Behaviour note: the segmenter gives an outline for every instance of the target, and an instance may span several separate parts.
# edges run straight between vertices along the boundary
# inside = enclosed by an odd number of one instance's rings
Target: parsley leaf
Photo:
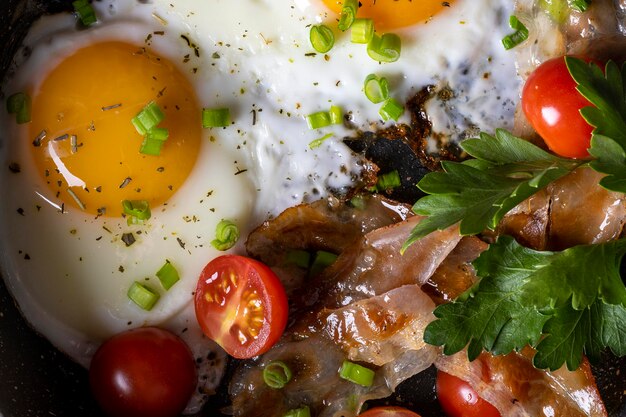
[[[558,369],[563,363],[564,357],[568,369],[572,370],[577,368],[581,362],[583,350],[588,357],[594,361],[598,361],[602,350],[607,346],[618,357],[626,355],[626,308],[622,305],[613,305],[597,301],[588,308],[581,310],[574,310],[569,303],[555,311],[553,318],[549,320],[544,328],[544,332],[547,336],[537,345],[537,352],[533,359],[534,365],[539,368]]]
[[[594,170],[603,173],[608,175],[602,178],[598,183],[603,187],[609,190],[621,192],[626,192],[626,150],[614,140],[605,136],[594,134],[591,141],[591,146],[589,153],[597,159],[591,161],[590,165]]]
[[[591,4],[591,0],[568,0],[568,3],[571,9],[581,12],[583,12],[587,11]]]
[[[593,358],[598,356],[601,350],[608,347],[618,355],[626,355],[626,330],[623,325],[626,315],[626,289],[619,273],[619,267],[626,250],[626,239],[594,245],[577,246],[560,252],[536,251],[520,246],[512,237],[502,236],[474,261],[474,267],[481,280],[454,302],[437,307],[434,312],[437,319],[428,325],[423,338],[428,343],[444,347],[444,353],[449,355],[458,352],[468,345],[468,358],[473,361],[483,349],[495,354],[505,354],[529,344],[538,348],[533,363],[539,368],[559,369],[565,362],[569,369],[577,369],[584,352]]]
[[[482,132],[479,139],[467,139],[460,144],[461,148],[474,158],[460,163],[447,161],[442,162],[443,172],[428,173],[418,184],[419,188],[430,195],[418,200],[412,208],[416,214],[427,216],[412,231],[403,247],[403,251],[414,242],[434,231],[444,229],[460,221],[460,234],[465,235],[477,234],[487,229],[493,230],[504,215],[515,206],[553,181],[569,173],[584,162],[557,157],[520,138],[514,136],[505,130],[498,129],[494,137]]]
[[[600,180],[600,185],[609,190],[626,193],[626,65],[620,69],[616,63],[612,61],[607,62],[604,72],[594,63],[587,63],[579,59],[571,57],[565,57],[566,63],[571,75],[578,85],[577,90],[594,105],[581,109],[582,117],[594,127],[589,153],[595,158],[590,164],[593,169],[608,176]]]

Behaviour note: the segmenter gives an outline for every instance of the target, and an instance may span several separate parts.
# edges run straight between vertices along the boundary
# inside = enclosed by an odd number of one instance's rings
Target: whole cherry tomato
[[[468,383],[454,376],[438,370],[436,386],[438,399],[446,414],[451,417],[502,417],[495,407],[483,399],[472,389]]]
[[[236,358],[248,358],[262,354],[271,348],[281,336],[287,323],[288,305],[286,293],[278,277],[267,265],[250,258],[234,255],[225,255],[214,259],[206,265],[199,278],[195,295],[195,308],[197,320],[205,334],[224,348],[227,353]]]
[[[593,127],[586,122],[580,113],[581,109],[592,104],[576,90],[576,83],[571,76],[567,68],[564,57],[558,57],[542,63],[528,78],[522,92],[522,108],[529,122],[553,152],[561,156],[572,158],[585,158],[589,156],[588,151]]]
[[[104,342],[93,357],[89,372],[90,385],[95,398],[105,412],[112,417],[177,417],[185,408],[197,384],[196,368],[192,354],[188,347],[180,338],[166,330],[152,327],[145,327],[127,331],[116,335]]]

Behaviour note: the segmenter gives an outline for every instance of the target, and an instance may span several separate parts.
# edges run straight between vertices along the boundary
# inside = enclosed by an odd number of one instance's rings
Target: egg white
[[[454,6],[429,22],[397,31],[402,37],[402,55],[396,63],[380,64],[367,56],[365,45],[350,44],[349,33],[336,32],[335,47],[327,54],[314,54],[308,40],[310,24],[336,22],[321,3],[313,0],[165,1],[104,0],[93,4],[100,20],[97,26],[77,32],[75,17],[69,14],[44,17],[34,25],[24,43],[27,52],[16,55],[12,76],[3,86],[3,92],[22,91],[34,83],[40,83],[50,69],[81,47],[106,40],[120,40],[141,46],[146,45],[178,65],[190,80],[203,107],[229,107],[235,124],[225,129],[205,130],[198,161],[184,185],[167,204],[153,209],[148,226],[128,228],[124,219],[94,217],[68,207],[61,214],[58,203],[47,196],[45,183],[37,174],[31,158],[26,126],[17,126],[8,114],[0,114],[0,161],[4,167],[17,161],[22,172],[0,176],[0,231],[0,264],[10,289],[27,319],[58,348],[86,366],[100,343],[109,336],[132,327],[153,323],[173,330],[187,341],[198,358],[218,350],[202,336],[194,317],[192,295],[198,275],[208,261],[221,253],[211,247],[216,224],[224,218],[236,221],[245,237],[256,224],[292,205],[326,196],[329,190],[346,190],[361,171],[359,160],[340,140],[356,131],[384,125],[378,112],[380,106],[369,102],[362,91],[364,78],[371,72],[389,78],[391,95],[403,102],[428,85],[451,89],[456,95],[448,101],[430,100],[426,107],[435,131],[458,141],[469,131],[509,127],[520,92],[512,53],[505,52],[499,40],[510,31],[506,23],[514,5],[507,0],[457,0]],[[165,293],[151,312],[140,310],[125,294],[132,281],[147,279],[154,288],[160,288],[155,273],[168,258],[175,265],[183,279]],[[328,108],[337,104],[350,116],[351,126],[339,125],[313,130],[306,128],[305,115]],[[132,231],[137,241],[128,247],[121,241],[121,234]],[[329,133],[333,134],[321,146],[311,150],[310,142]],[[210,390],[222,374],[219,366],[205,388]],[[198,397],[188,411],[195,411],[202,402]],[[243,238],[232,251],[243,253]],[[409,121],[406,112],[400,122]]]

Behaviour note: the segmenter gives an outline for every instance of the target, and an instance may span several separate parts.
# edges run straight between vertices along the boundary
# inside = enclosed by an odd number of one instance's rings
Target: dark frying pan
[[[47,417],[51,416],[86,417],[98,417],[103,416],[90,394],[87,377],[87,371],[56,350],[48,341],[37,334],[25,323],[1,279],[0,280],[0,417]],[[71,8],[71,0],[1,0],[0,7],[0,80],[4,77],[12,57],[31,24],[43,14],[60,12]],[[620,360],[608,355],[601,366],[595,369],[599,387],[611,416],[626,417],[626,357]],[[441,415],[434,393],[434,370],[430,369],[402,384],[393,398],[381,402],[386,403],[405,404],[422,412],[424,417]],[[399,171],[410,170],[414,175],[415,161],[406,161],[406,152],[399,141],[391,145],[389,141],[381,141],[379,145],[368,150],[369,156],[382,166],[402,159],[406,166]],[[218,410],[227,403],[227,395],[223,387],[207,406],[202,416],[219,416]],[[5,175],[2,170],[6,167],[0,167],[0,175]],[[0,91],[0,99],[4,104],[4,98]],[[231,363],[230,372],[235,367]]]

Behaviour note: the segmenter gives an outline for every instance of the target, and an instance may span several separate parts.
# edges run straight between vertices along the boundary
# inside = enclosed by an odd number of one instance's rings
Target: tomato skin
[[[438,370],[436,385],[438,399],[445,413],[450,417],[501,417],[499,411],[491,404],[483,399],[464,381],[454,376]]]
[[[250,358],[264,353],[272,347],[281,336],[287,324],[288,304],[286,293],[278,277],[268,266],[254,259],[237,255],[223,255],[209,262],[203,270],[199,278],[195,295],[195,310],[197,319],[205,335],[218,343],[227,353],[236,358],[243,359]]]
[[[382,407],[377,407],[370,409],[359,415],[359,417],[419,417],[421,416],[407,409],[402,407],[392,406],[386,406]]]
[[[153,327],[145,327],[131,330],[118,334],[105,341],[97,351],[92,360],[89,372],[90,387],[95,398],[107,415],[118,417],[177,417],[185,408],[197,384],[196,368],[193,356],[187,345],[179,338],[168,331]]]
[[[585,158],[589,157],[588,151],[593,127],[586,122],[579,110],[592,104],[576,90],[576,83],[571,76],[567,68],[564,57],[558,57],[542,63],[528,78],[522,92],[522,108],[529,122],[553,152],[561,156],[571,158]]]

